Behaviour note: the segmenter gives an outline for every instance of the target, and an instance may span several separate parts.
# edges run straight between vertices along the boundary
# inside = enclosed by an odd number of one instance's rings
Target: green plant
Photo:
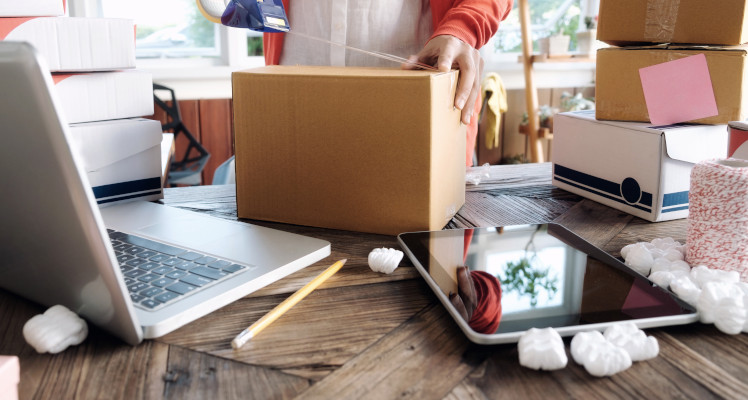
[[[541,127],[549,127],[549,122],[552,117],[557,111],[553,108],[547,105],[543,105],[538,108],[538,113],[539,123]],[[521,124],[525,125],[529,123],[529,117],[526,111],[522,116]]]
[[[563,92],[561,96],[561,107],[562,111],[572,111],[589,110],[595,108],[594,98],[584,98],[580,92],[574,95],[567,92]]]
[[[505,278],[499,280],[502,286],[502,290],[506,292],[516,291],[520,296],[527,295],[530,297],[530,303],[531,307],[536,307],[541,288],[545,290],[548,294],[549,298],[553,298],[558,291],[557,282],[557,278],[548,276],[550,275],[549,268],[537,265],[540,261],[537,256],[533,241],[540,228],[533,232],[525,248],[525,255],[517,261],[511,261],[506,263],[504,271]]]

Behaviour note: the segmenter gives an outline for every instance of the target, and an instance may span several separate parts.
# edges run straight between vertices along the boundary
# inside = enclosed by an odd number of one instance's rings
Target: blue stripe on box
[[[93,192],[99,204],[107,202],[116,201],[136,197],[138,197],[160,193],[161,189],[161,177],[155,177],[149,178],[93,187]]]
[[[621,197],[621,188],[620,184],[600,178],[556,164],[553,165],[555,178],[559,181],[588,192],[620,203],[646,212],[651,214],[652,194],[647,192],[642,192],[638,204],[633,204],[626,201]]]
[[[664,209],[663,208],[662,213],[674,212],[677,211],[688,210],[688,205],[686,205],[686,206],[670,208],[671,209]]]
[[[616,196],[620,196],[620,184],[600,178],[556,164],[554,164],[554,174],[567,179],[596,189]]]
[[[668,193],[663,196],[663,208],[678,205],[688,204],[689,199],[688,194],[689,196],[689,191],[681,191],[683,192]]]

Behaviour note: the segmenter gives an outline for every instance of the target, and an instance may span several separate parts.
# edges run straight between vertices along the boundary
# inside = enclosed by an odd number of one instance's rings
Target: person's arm
[[[490,40],[498,30],[499,22],[506,18],[512,7],[513,0],[432,0],[431,5],[434,22],[434,34],[422,50],[411,58],[422,63],[436,66],[440,71],[448,71],[454,66],[461,70],[455,97],[455,107],[462,110],[461,119],[463,123],[470,124],[480,93],[480,80],[484,62],[477,50]],[[417,68],[406,64],[405,68]]]

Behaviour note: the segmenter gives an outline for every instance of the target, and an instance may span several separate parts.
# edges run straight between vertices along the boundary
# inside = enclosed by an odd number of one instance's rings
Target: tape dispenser
[[[254,31],[263,32],[289,32],[290,26],[283,4],[281,0],[196,0],[198,8],[205,18],[213,22],[236,28],[247,28]]]

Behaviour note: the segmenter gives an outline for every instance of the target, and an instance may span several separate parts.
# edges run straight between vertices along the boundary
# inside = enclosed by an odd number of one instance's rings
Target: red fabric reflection
[[[502,314],[501,299],[502,293],[500,283],[496,277],[483,271],[471,271],[470,275],[474,282],[477,301],[477,306],[468,323],[471,328],[477,332],[489,334],[496,332],[500,323]]]

